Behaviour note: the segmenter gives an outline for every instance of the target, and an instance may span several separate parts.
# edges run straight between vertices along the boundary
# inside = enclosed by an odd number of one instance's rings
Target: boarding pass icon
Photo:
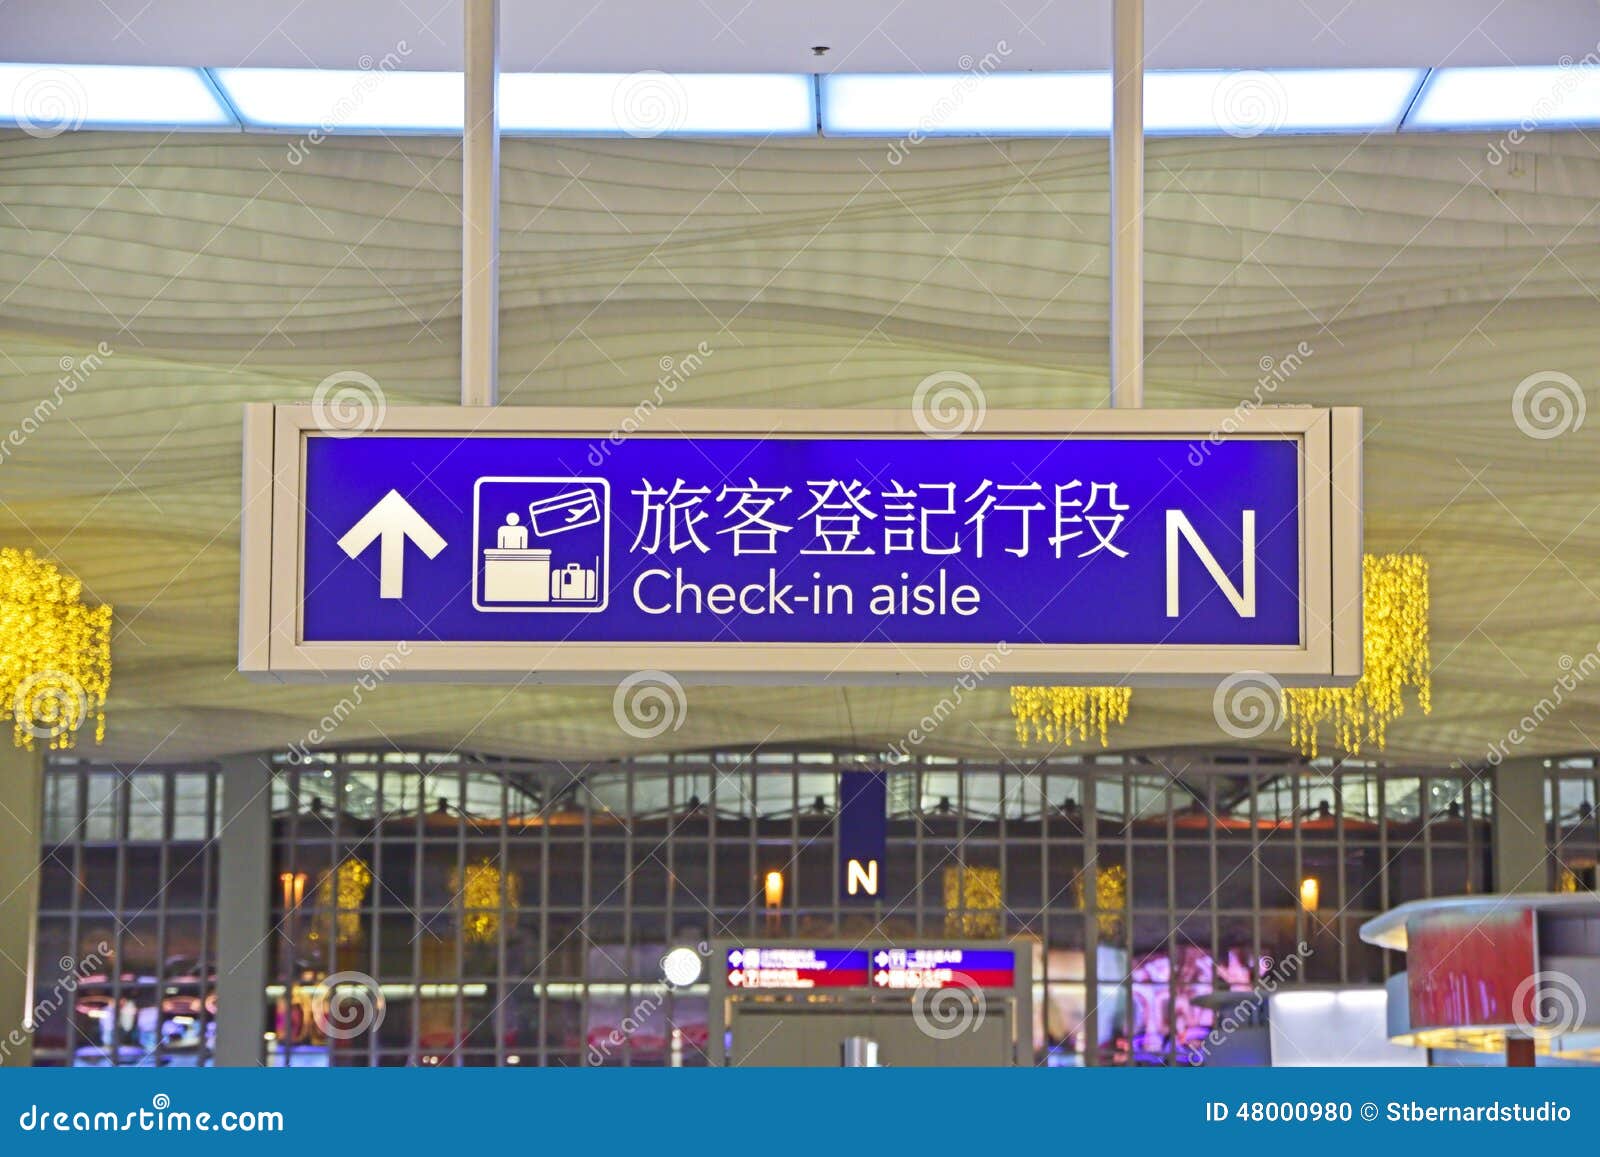
[[[541,538],[592,525],[600,521],[602,508],[594,490],[586,487],[566,491],[532,503],[528,507],[530,522],[534,534]]]

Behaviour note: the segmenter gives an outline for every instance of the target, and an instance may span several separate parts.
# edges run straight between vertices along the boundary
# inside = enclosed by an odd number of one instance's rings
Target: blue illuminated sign
[[[1014,952],[1008,949],[979,949],[948,947],[885,947],[872,951],[872,986],[884,989],[910,989],[960,987],[975,988],[1006,988],[1016,984],[1016,964]]]
[[[874,643],[1291,646],[1302,641],[1301,465],[1299,443],[1285,436],[1219,441],[1197,456],[1193,438],[1166,436],[1077,438],[639,437],[622,440],[527,436],[312,436],[305,440],[300,638],[306,642]]]
[[[840,890],[842,899],[849,901],[871,901],[881,896],[886,868],[887,820],[887,778],[883,771],[845,771],[840,774],[837,824]]]
[[[772,989],[855,988],[865,987],[868,982],[868,951],[864,949],[793,947],[740,946],[728,950],[726,956],[726,982],[733,989]]]

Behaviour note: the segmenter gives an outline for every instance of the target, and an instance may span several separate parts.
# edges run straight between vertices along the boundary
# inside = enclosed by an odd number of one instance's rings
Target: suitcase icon
[[[570,563],[558,570],[552,570],[550,578],[550,593],[552,601],[593,601],[596,596],[596,580],[598,559],[595,567],[583,568],[577,563]]]

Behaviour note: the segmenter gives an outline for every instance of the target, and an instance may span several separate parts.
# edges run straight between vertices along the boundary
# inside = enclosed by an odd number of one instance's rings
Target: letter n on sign
[[[880,898],[884,881],[887,826],[887,788],[886,773],[881,771],[845,771],[840,774],[837,824],[841,899],[848,901],[872,901]]]

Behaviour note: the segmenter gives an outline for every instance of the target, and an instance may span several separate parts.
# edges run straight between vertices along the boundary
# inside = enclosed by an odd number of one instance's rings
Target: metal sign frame
[[[873,683],[957,677],[969,671],[984,644],[486,642],[407,641],[404,661],[393,661],[399,641],[306,642],[301,631],[306,443],[310,438],[403,436],[566,437],[604,442],[639,424],[635,411],[609,408],[391,407],[359,434],[320,430],[313,406],[257,404],[245,405],[239,668],[244,674],[283,681],[310,681],[384,666],[397,679],[496,682],[606,682],[630,672],[659,668],[684,681],[784,684],[815,682]],[[1266,646],[1012,644],[996,682],[1206,686],[1235,671],[1262,671],[1286,685],[1348,685],[1360,677],[1362,606],[1361,409],[1355,408],[1263,407],[1248,412],[1192,410],[990,410],[977,430],[952,438],[952,446],[988,438],[1171,438],[1206,443],[1243,439],[1290,439],[1298,445],[1300,466],[1301,644]],[[665,411],[628,438],[926,438],[909,407],[903,410],[689,409]]]
[[[870,985],[870,956],[876,950],[889,947],[937,947],[976,951],[1011,951],[1014,960],[1013,987],[982,990],[998,1002],[1006,1002],[1012,1014],[1013,1064],[1031,1064],[1033,1023],[1033,940],[981,940],[927,936],[896,937],[877,935],[854,939],[816,939],[754,935],[738,939],[716,939],[710,942],[705,979],[708,998],[708,1061],[713,1067],[727,1064],[726,1032],[731,1027],[735,1003],[783,1006],[799,1018],[811,1011],[862,1011],[874,1008],[902,1008],[939,989],[879,989]],[[869,982],[866,988],[788,989],[773,988],[735,989],[728,986],[725,961],[728,950],[753,945],[766,948],[836,949],[865,950],[869,958]]]

